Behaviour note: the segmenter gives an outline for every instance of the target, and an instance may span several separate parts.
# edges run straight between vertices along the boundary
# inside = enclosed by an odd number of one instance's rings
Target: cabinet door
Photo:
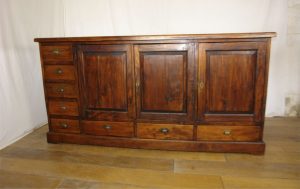
[[[134,114],[133,101],[133,65],[131,61],[130,45],[80,45],[77,51],[79,63],[80,83],[81,107],[81,115],[83,119],[102,120],[128,120],[132,119]]]
[[[192,107],[193,94],[192,89],[194,77],[194,68],[193,45],[189,44],[149,44],[147,45],[139,45],[135,46],[135,66],[136,82],[137,118],[141,120],[145,119],[180,122],[191,122],[193,118],[193,105]]]
[[[198,120],[205,121],[213,121],[220,122],[224,121],[239,122],[261,122],[263,119],[262,115],[263,115],[265,83],[266,67],[266,46],[264,42],[235,42],[230,43],[199,43],[199,50],[198,85]]]

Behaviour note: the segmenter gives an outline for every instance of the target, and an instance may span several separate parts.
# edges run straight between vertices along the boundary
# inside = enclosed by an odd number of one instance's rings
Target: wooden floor
[[[43,127],[6,148],[0,151],[0,188],[74,188],[132,189],[177,189],[224,188],[228,189],[237,188],[252,188],[285,189],[289,188],[300,189],[300,119],[273,118],[267,120],[264,137],[267,145],[265,156],[260,156],[241,154],[205,153],[146,150],[77,145],[57,144],[47,144],[46,139],[47,126]]]

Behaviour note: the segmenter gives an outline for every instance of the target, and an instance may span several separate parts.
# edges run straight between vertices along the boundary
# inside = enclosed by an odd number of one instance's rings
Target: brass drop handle
[[[60,93],[64,92],[64,88],[62,87],[58,89],[58,92],[62,92]]]
[[[68,108],[66,106],[62,106],[60,107],[62,110],[66,110]]]
[[[104,125],[103,128],[107,129],[105,130],[109,130],[113,127],[109,125]]]
[[[165,134],[169,133],[169,129],[167,128],[161,128],[160,131],[161,133]]]
[[[63,72],[63,70],[59,68],[54,72],[57,74],[62,74]]]
[[[61,54],[60,53],[59,49],[55,49],[51,52],[54,54],[57,55]]]
[[[230,130],[226,130],[222,133],[225,135],[231,135],[231,131]]]
[[[67,128],[69,126],[65,123],[61,123],[60,126],[63,128]]]

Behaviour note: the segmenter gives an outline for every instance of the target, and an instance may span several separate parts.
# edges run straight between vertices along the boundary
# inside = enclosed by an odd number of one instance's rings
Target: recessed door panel
[[[130,60],[130,48],[126,45],[81,45],[78,49],[80,72],[80,78],[82,98],[81,102],[82,104],[82,115],[84,119],[107,120],[127,120],[132,118],[134,109],[133,106],[133,83],[132,72],[133,66]]]
[[[213,121],[220,122],[224,121],[243,122],[251,122],[253,123],[262,121],[263,93],[264,89],[265,65],[265,43],[261,42],[243,42],[239,43],[199,43],[199,50],[198,85],[198,120],[207,121]]]
[[[192,47],[188,44],[163,44],[159,45],[141,45],[135,46],[135,68],[137,79],[137,116],[141,119],[153,119],[171,121],[178,121],[180,120],[186,122],[192,120],[192,112],[193,110],[191,102],[192,94],[193,72],[194,66],[193,68]]]
[[[127,111],[127,104],[126,81],[126,53],[109,53],[87,53],[84,58],[85,64],[85,69],[87,92],[86,90],[87,98],[87,108],[90,109],[115,110],[122,111]]]
[[[257,55],[256,51],[246,50],[244,51],[226,51],[222,52],[214,51],[207,53],[207,57],[209,61],[208,70],[209,77],[207,81],[207,108],[207,112],[212,113],[253,113],[254,98],[255,82],[255,75],[256,59]]]
[[[154,111],[165,112],[186,112],[186,84],[186,64],[187,56],[186,52],[180,53],[156,52],[151,53],[142,53],[141,56],[142,87],[141,90],[142,95],[141,110],[148,112]]]

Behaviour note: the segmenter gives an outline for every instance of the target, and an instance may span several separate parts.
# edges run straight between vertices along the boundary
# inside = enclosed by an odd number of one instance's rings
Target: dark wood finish
[[[169,140],[145,139],[128,138],[116,137],[109,137],[86,135],[65,134],[59,133],[49,132],[47,135],[48,142],[55,143],[60,143],[83,144],[96,145],[116,147],[138,148],[149,149],[171,150],[182,151],[195,151],[218,152],[228,152],[258,154],[264,154],[265,148],[265,143],[260,141],[258,142],[234,142],[196,141]]]
[[[129,45],[83,45],[78,47],[79,64],[80,72],[80,83],[82,95],[82,105],[81,114],[84,119],[108,120],[112,120],[117,117],[121,120],[129,120],[133,118],[134,114],[133,75],[133,68],[131,62],[131,53]]]
[[[65,83],[46,83],[45,85],[45,89],[48,97],[52,97],[69,98],[77,98],[78,96],[78,90],[76,85],[75,84]]]
[[[48,103],[48,108],[49,114],[54,115],[61,115],[78,116],[79,114],[78,110],[78,106],[77,102],[67,101],[61,101],[49,100]]]
[[[50,130],[47,141],[55,143],[61,142],[70,143],[139,148],[194,151],[237,152],[260,154],[264,152],[265,146],[263,140],[264,113],[265,109],[271,37],[277,35],[272,32],[261,32],[263,33],[176,35],[139,36],[80,37],[70,38],[40,38],[34,40],[40,43],[41,58],[47,109],[48,116],[50,120]],[[61,121],[67,122],[71,126],[63,128]]]
[[[165,124],[154,124],[142,123],[138,123],[137,126],[137,137],[139,138],[152,139],[163,139],[170,140],[168,139],[185,140],[192,140],[193,138],[193,125],[185,125]]]
[[[52,118],[51,120],[50,118],[50,130],[54,132],[65,133],[80,133],[79,122],[78,120],[64,119],[56,119]]]
[[[41,46],[41,55],[46,65],[47,63],[51,64],[51,62],[56,61],[72,61],[73,59],[72,45],[48,45],[46,46]]]
[[[255,33],[229,33],[207,34],[184,34],[162,35],[150,35],[122,36],[112,36],[90,37],[74,37],[52,38],[37,38],[33,40],[36,42],[52,42],[50,43],[57,42],[93,42],[114,41],[147,41],[160,40],[164,41],[169,40],[192,40],[213,39],[217,39],[215,40],[223,39],[227,39],[225,40],[232,39],[249,39],[268,38],[275,37],[277,33],[273,32],[259,32]]]
[[[193,78],[194,72],[193,47],[189,44],[166,44],[162,45],[141,45],[135,46],[135,69],[136,81],[137,119],[154,119],[165,120],[165,119],[191,123],[193,119],[193,105],[192,101],[193,95]]]
[[[75,80],[75,74],[74,67],[69,65],[45,65],[44,68],[44,78],[47,80],[57,81],[64,80]]]
[[[129,122],[118,122],[98,121],[82,121],[82,125],[83,131],[85,134],[95,135],[106,136],[110,136],[129,137],[133,137],[134,135],[134,124]]]
[[[199,44],[199,62],[198,87],[198,118],[207,121],[244,121],[261,122],[262,120],[261,114],[263,93],[265,78],[264,80],[265,68],[265,54],[266,44],[261,42],[244,42],[240,43],[203,43]]]
[[[260,137],[261,128],[257,126],[202,126],[202,125],[197,127],[197,134],[198,132],[197,138],[198,140],[219,141],[257,141],[261,138]]]

